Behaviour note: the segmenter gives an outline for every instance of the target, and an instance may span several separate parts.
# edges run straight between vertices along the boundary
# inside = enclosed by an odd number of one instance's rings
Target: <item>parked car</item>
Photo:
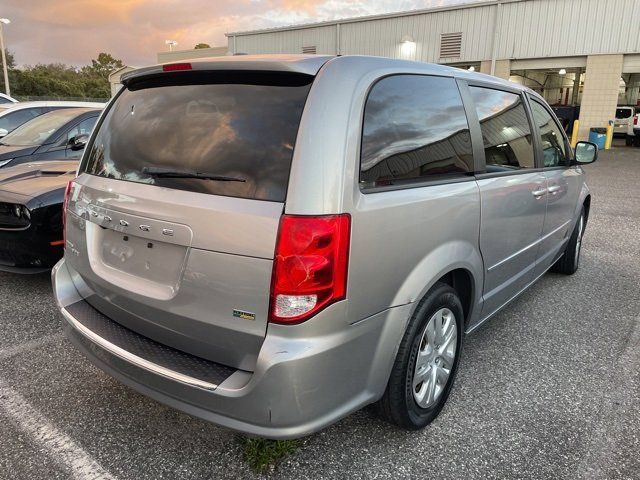
[[[614,135],[626,135],[628,130],[628,126],[632,123],[635,113],[635,107],[631,106],[617,106],[614,123]]]
[[[46,113],[24,124],[0,140],[0,169],[28,162],[65,158],[69,159],[80,158],[90,133],[98,118],[101,110],[94,108],[65,108]]]
[[[37,273],[49,270],[63,255],[62,206],[66,186],[76,173],[78,161],[63,160],[29,163],[0,170],[0,270],[22,273]]]
[[[633,116],[632,122],[631,120],[627,126],[626,145],[629,146],[633,146],[640,147],[640,111]]]
[[[596,160],[596,145],[580,141],[574,154],[554,114],[541,96],[516,84],[450,67],[372,57],[314,56],[223,57],[145,68],[129,73],[92,134],[75,179],[66,193],[66,251],[52,273],[54,290],[69,336],[91,361],[126,384],[173,407],[236,430],[272,438],[292,438],[313,432],[374,401],[384,417],[406,429],[422,428],[437,416],[451,391],[465,334],[474,330],[551,268],[566,275],[576,271],[591,200],[581,165]]]
[[[9,104],[18,103],[18,101],[8,95],[0,93],[0,104]]]
[[[0,105],[0,139],[17,128],[30,120],[50,111],[65,108],[94,108],[103,109],[105,104],[92,102],[51,101],[35,101],[33,102],[7,103]]]

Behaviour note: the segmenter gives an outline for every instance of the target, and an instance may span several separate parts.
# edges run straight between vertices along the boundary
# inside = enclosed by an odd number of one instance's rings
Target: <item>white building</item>
[[[119,91],[122,86],[121,82],[121,78],[124,74],[136,69],[138,67],[124,66],[115,70],[109,74],[108,79],[110,84],[111,98]]]
[[[205,48],[181,50],[165,51],[157,53],[157,59],[158,63],[164,63],[173,62],[195,58],[204,58],[222,56],[227,55],[228,51],[227,47],[208,47],[210,48]]]
[[[640,0],[491,0],[461,5],[253,31],[227,33],[230,54],[288,53],[347,54],[374,55],[453,65],[492,74],[524,84],[542,93],[550,103],[561,105],[580,105],[580,138],[586,138],[589,127],[605,126],[614,116],[617,103],[637,104],[640,84]]]

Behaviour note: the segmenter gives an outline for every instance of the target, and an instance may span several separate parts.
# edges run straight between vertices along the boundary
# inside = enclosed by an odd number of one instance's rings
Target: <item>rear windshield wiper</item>
[[[142,173],[159,178],[190,178],[203,179],[217,181],[246,182],[246,179],[242,178],[218,175],[211,174],[192,171],[185,171],[159,167],[143,167]]]

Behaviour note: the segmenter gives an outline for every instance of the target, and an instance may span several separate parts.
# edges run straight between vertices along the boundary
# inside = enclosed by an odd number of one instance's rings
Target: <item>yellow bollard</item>
[[[606,130],[605,151],[611,148],[613,137],[613,131],[614,127],[610,121],[609,124],[606,128]]]
[[[575,149],[578,140],[579,122],[579,120],[575,120],[573,126],[571,141],[571,147]]]

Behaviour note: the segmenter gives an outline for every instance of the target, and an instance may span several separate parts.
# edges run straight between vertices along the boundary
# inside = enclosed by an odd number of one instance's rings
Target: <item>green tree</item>
[[[15,58],[13,54],[7,49],[5,49],[5,53],[9,74],[11,74],[11,70],[15,68]],[[0,54],[0,92],[5,93],[4,77],[2,73],[3,68],[2,57]],[[11,77],[9,80],[11,86]]]
[[[62,64],[40,64],[33,66],[26,66],[20,69],[14,68],[9,69],[9,78],[13,93],[17,96],[57,98],[100,98],[107,99],[110,95],[110,86],[107,78],[110,73],[123,65],[122,61],[115,59],[110,54],[100,53],[97,59],[92,60],[91,64],[79,69]],[[12,55],[8,60],[8,65],[15,65],[15,60]]]
[[[211,48],[209,44],[205,43],[197,43],[194,48],[197,49]]]
[[[13,54],[7,49],[5,49],[5,54],[7,62],[8,69],[12,69],[15,68],[15,59],[14,54]],[[0,54],[0,69],[3,68],[2,61],[2,57]]]
[[[111,54],[102,52],[98,54],[98,58],[91,60],[92,64],[91,66],[85,67],[87,73],[92,73],[106,80],[107,80],[110,73],[124,66],[122,61],[114,58]]]
[[[62,64],[39,64],[34,66],[28,66],[20,70],[16,69],[12,71],[12,75],[10,81],[12,84],[12,91],[19,96],[69,97],[86,97],[83,81],[84,81],[83,75],[75,69]]]

